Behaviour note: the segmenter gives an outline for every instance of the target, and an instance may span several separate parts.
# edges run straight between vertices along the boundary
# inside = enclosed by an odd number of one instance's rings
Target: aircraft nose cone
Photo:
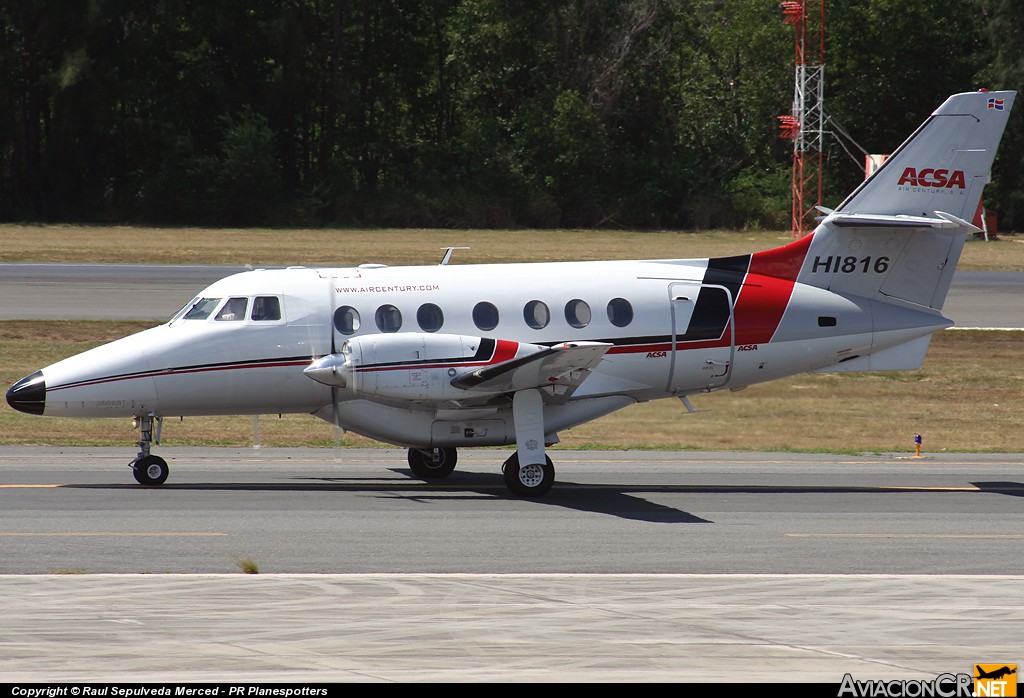
[[[14,384],[6,393],[6,398],[9,405],[16,410],[29,414],[40,415],[44,413],[46,397],[46,385],[44,377],[41,371],[37,371]]]

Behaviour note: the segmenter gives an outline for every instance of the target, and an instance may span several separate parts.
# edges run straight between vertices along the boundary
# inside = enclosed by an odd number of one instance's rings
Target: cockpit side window
[[[224,305],[215,318],[216,321],[240,321],[245,318],[248,305],[248,299],[243,297],[230,298]]]
[[[221,298],[199,298],[194,302],[189,310],[184,314],[183,319],[188,320],[203,320],[207,319],[220,303]]]
[[[259,296],[254,298],[251,318],[254,321],[277,321],[281,319],[281,312],[280,299],[275,296]]]

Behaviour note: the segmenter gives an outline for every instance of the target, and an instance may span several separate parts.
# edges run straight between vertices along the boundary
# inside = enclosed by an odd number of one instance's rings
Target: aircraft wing
[[[488,366],[460,375],[451,381],[452,386],[468,391],[509,392],[532,388],[546,388],[545,395],[549,400],[560,402],[567,400],[601,360],[613,344],[597,342],[567,342],[558,344],[535,353]]]

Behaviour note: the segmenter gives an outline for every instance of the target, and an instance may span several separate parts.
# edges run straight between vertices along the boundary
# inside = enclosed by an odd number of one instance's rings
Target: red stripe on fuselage
[[[291,367],[303,367],[309,364],[307,359],[259,362],[261,361],[242,362],[237,364],[225,365],[170,368],[159,370],[153,370],[130,374],[92,379],[47,388],[47,393],[137,379],[144,378],[157,379],[164,377],[195,373],[217,372],[249,369]]]
[[[783,247],[752,254],[750,267],[736,302],[734,310],[736,333],[736,344],[759,344],[771,341],[784,314],[813,237],[813,233]]]

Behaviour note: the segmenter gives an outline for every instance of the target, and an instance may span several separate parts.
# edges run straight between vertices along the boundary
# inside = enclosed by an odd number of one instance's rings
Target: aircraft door
[[[735,348],[735,339],[732,294],[726,287],[692,282],[675,282],[669,285],[672,336],[671,343],[671,363],[668,391],[682,394],[709,391],[724,387],[730,380]]]

